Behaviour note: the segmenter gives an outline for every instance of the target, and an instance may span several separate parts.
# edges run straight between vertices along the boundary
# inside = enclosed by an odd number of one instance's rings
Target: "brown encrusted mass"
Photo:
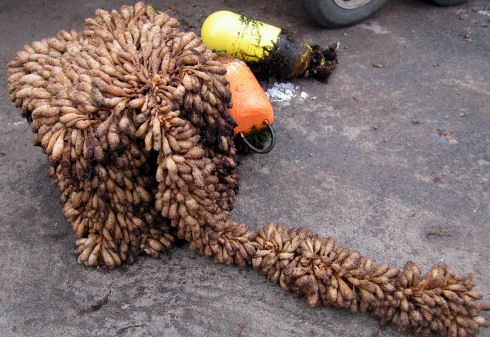
[[[51,164],[50,174],[62,193],[63,212],[78,237],[76,253],[79,263],[111,269],[125,262],[132,263],[136,255],[143,252],[155,258],[178,237],[190,242],[190,248],[221,263],[251,265],[283,288],[299,296],[305,295],[310,306],[331,305],[355,311],[371,312],[383,324],[392,322],[401,330],[427,335],[437,333],[443,336],[475,336],[480,328],[489,324],[478,312],[489,308],[473,290],[472,276],[458,277],[446,265],[439,265],[423,276],[415,263],[409,261],[402,271],[384,264],[377,265],[358,252],[335,246],[334,238],[322,238],[303,228],[288,230],[272,223],[257,231],[250,231],[246,225],[228,221],[237,189],[237,176],[233,138],[234,121],[227,112],[232,98],[226,87],[225,70],[215,54],[208,50],[194,33],[181,32],[175,19],[140,2],[133,6],[122,6],[120,13],[97,10],[95,18],[86,19],[83,33],[61,31],[56,37],[35,42],[25,47],[9,65],[9,91],[15,106],[21,107],[23,116],[31,123],[35,145],[41,146]]]

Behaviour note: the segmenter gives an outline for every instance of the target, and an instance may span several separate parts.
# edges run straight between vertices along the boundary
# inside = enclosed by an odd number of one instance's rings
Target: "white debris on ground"
[[[299,92],[300,87],[296,86],[292,83],[288,82],[275,82],[272,87],[266,90],[266,94],[268,98],[272,102],[281,102],[285,106],[289,106],[294,98],[299,97],[303,100],[309,97],[309,94],[303,91]]]
[[[490,12],[485,10],[479,10],[478,13],[482,15],[490,16]]]
[[[297,96],[297,91],[298,87],[293,84],[289,82],[275,82],[273,86],[266,90],[266,94],[270,101],[275,102],[282,102],[285,106],[290,105],[291,100]]]
[[[22,125],[26,122],[23,120],[15,122],[9,122],[6,124],[11,125],[17,126]]]

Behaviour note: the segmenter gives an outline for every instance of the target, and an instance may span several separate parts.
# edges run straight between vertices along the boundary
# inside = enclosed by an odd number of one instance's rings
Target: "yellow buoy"
[[[331,45],[324,51],[318,46],[311,47],[304,39],[290,32],[285,31],[278,27],[254,20],[229,11],[219,11],[210,15],[204,22],[201,29],[201,39],[209,49],[246,61],[258,73],[268,76],[273,75],[281,79],[300,77],[307,77],[312,76],[325,82],[331,72],[335,69],[337,45]]]
[[[204,21],[201,31],[201,37],[205,45],[210,49],[223,52],[231,56],[250,62],[256,62],[262,60],[276,44],[282,31],[281,28],[257,21],[229,11],[219,11],[212,14]]]

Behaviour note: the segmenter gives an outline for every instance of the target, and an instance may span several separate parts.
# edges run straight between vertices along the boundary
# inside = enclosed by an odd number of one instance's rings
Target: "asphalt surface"
[[[472,273],[485,299],[490,301],[490,226],[489,222],[490,134],[490,65],[489,2],[477,0],[458,7],[441,8],[424,1],[394,0],[372,18],[357,26],[336,30],[326,30],[313,26],[295,1],[270,0],[266,3],[248,0],[153,2],[160,10],[173,5],[184,29],[197,31],[206,16],[217,10],[227,9],[303,34],[307,41],[323,45],[340,40],[339,66],[327,84],[305,79],[293,81],[297,95],[289,104],[275,102],[277,146],[270,154],[243,156],[240,165],[240,192],[231,218],[257,228],[272,220],[288,227],[305,226],[322,235],[335,237],[338,243],[359,251],[377,261],[401,267],[409,260],[416,261],[425,272],[434,264],[445,262],[459,273]],[[253,270],[221,265],[190,251],[187,246],[176,247],[160,259],[140,258],[137,263],[110,272],[79,266],[73,253],[76,237],[62,215],[58,191],[46,175],[50,166],[39,148],[33,147],[31,130],[11,103],[6,87],[6,65],[25,44],[54,35],[61,29],[82,29],[84,18],[93,16],[96,8],[118,9],[123,1],[1,0],[0,5],[0,129],[0,336],[337,336],[355,337],[408,336],[389,326],[381,329],[371,317],[330,308],[310,309],[304,300],[287,293]],[[110,294],[97,311],[80,314],[82,310]],[[478,336],[490,336],[488,328]],[[301,91],[310,95],[302,100]]]

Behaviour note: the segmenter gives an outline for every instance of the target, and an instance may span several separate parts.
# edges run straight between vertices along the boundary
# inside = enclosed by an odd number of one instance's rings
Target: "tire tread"
[[[337,28],[352,25],[364,20],[372,15],[384,6],[387,2],[387,0],[372,0],[362,7],[355,9],[344,9],[336,5],[333,0],[301,0],[303,8],[312,21],[319,26],[326,28]]]

